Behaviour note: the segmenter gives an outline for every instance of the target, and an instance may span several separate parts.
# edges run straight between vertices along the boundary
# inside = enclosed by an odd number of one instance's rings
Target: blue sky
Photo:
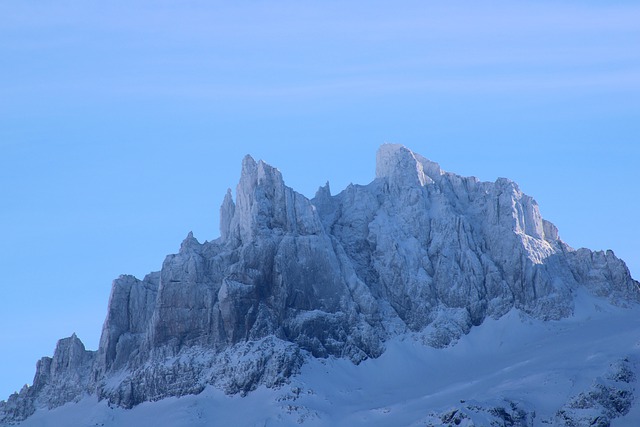
[[[512,179],[539,202],[543,216],[558,225],[561,237],[572,246],[613,250],[627,262],[635,278],[640,277],[639,181],[640,137],[640,6],[635,2],[468,1],[452,2],[246,2],[131,2],[28,1],[0,3],[0,257],[2,264],[0,311],[0,400],[32,380],[37,358],[52,354],[56,340],[76,332],[89,348],[96,349],[112,280],[123,272],[141,276],[160,267],[165,255],[176,251],[190,229],[200,241],[218,237],[218,209],[227,188],[236,188],[242,156],[249,153],[281,169],[287,184],[309,197],[328,180],[335,194],[351,182],[366,184],[374,178],[376,148],[383,142],[402,143],[456,173],[492,181],[503,175]]]

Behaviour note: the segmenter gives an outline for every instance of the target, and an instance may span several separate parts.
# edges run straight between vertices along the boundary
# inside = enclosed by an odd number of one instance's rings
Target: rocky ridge
[[[98,351],[87,351],[75,335],[59,341],[53,357],[39,360],[33,384],[0,403],[0,422],[23,420],[39,408],[53,408],[92,394],[115,405],[131,407],[145,401],[198,393],[211,383],[229,393],[247,393],[262,384],[275,388],[296,373],[308,357],[343,357],[356,363],[381,355],[387,338],[409,332],[433,347],[446,347],[488,317],[499,317],[514,308],[540,319],[560,319],[573,313],[573,296],[580,288],[620,306],[640,302],[638,283],[632,279],[624,263],[610,251],[574,250],[560,239],[556,227],[541,217],[536,201],[521,192],[515,183],[503,178],[491,183],[442,171],[439,165],[399,145],[384,144],[377,153],[376,179],[368,185],[351,185],[335,196],[326,184],[310,200],[285,185],[279,170],[245,156],[235,201],[228,190],[220,211],[220,238],[202,244],[189,233],[177,254],[167,256],[160,270],[140,279],[124,275],[114,281]]]

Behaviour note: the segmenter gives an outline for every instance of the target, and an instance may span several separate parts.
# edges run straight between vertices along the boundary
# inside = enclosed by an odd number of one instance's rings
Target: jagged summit
[[[384,144],[376,155],[376,177],[369,185],[352,185],[332,196],[328,183],[310,200],[286,186],[279,170],[246,155],[234,198],[228,189],[220,209],[220,238],[201,244],[190,232],[177,253],[166,257],[160,270],[143,277],[121,276],[114,281],[98,350],[89,353],[75,336],[60,341],[53,358],[43,358],[38,364],[34,384],[0,404],[0,422],[24,419],[38,408],[52,408],[89,394],[125,408],[147,401],[200,392],[209,384],[231,393],[247,393],[261,385],[272,387],[285,383],[309,358],[342,357],[356,363],[382,355],[388,339],[406,333],[433,347],[448,346],[488,318],[499,318],[514,308],[541,320],[564,318],[573,314],[575,295],[582,290],[617,305],[639,303],[640,293],[625,264],[611,252],[576,251],[559,239],[556,227],[541,217],[537,203],[506,178],[491,183],[442,171],[439,165],[400,145]]]
[[[224,201],[221,210],[221,224],[225,224],[220,232],[224,240],[232,240],[238,242],[247,242],[264,233],[271,234],[275,233],[284,234],[290,233],[299,234],[320,234],[322,226],[314,210],[308,199],[286,186],[279,170],[261,161],[256,162],[251,156],[245,156],[242,163],[242,170],[240,180],[236,189],[236,200],[234,205],[230,197]]]
[[[438,181],[443,173],[438,164],[427,159],[398,144],[383,144],[378,150],[376,158],[376,178],[383,179],[387,179],[391,184],[412,186],[413,185],[424,185]]]

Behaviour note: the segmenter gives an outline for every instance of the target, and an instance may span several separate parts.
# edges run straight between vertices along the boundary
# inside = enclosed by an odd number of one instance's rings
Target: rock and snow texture
[[[35,375],[33,383],[30,387],[25,386],[19,393],[11,395],[6,402],[0,402],[0,422],[24,419],[33,413],[36,408],[46,408],[51,409],[69,402],[80,400],[86,392],[93,364],[95,360],[95,352],[87,350],[74,333],[71,337],[62,339],[58,341],[53,357],[43,357],[37,362]]]
[[[516,184],[502,177],[492,184],[442,171],[439,165],[399,145],[384,144],[377,153],[376,179],[366,186],[352,185],[333,197],[327,184],[310,200],[285,185],[279,170],[245,156],[235,202],[229,190],[220,209],[220,239],[201,243],[190,233],[176,254],[167,256],[160,271],[148,274],[142,281],[129,275],[115,279],[98,351],[88,353],[75,336],[60,341],[53,359],[44,358],[39,362],[34,383],[0,405],[0,422],[25,419],[39,408],[53,408],[82,398],[87,394],[125,408],[171,396],[197,394],[211,384],[230,394],[246,394],[261,385],[272,387],[286,383],[309,358],[343,357],[356,364],[384,353],[385,341],[409,333],[431,347],[447,347],[488,318],[500,318],[514,308],[538,320],[558,320],[573,314],[575,294],[583,290],[617,305],[635,305],[640,299],[637,282],[631,278],[625,264],[610,252],[576,251],[560,240],[555,226],[541,217],[536,201],[521,192]]]
[[[430,426],[593,426],[632,427],[640,426],[640,405],[638,401],[638,364],[640,360],[640,306],[624,309],[612,306],[583,292],[577,296],[576,314],[560,321],[542,321],[513,310],[499,319],[490,318],[460,338],[456,345],[438,349],[423,344],[411,334],[395,336],[386,342],[386,350],[380,357],[368,359],[357,365],[344,358],[309,358],[288,383],[276,388],[260,387],[245,396],[225,394],[219,386],[207,386],[200,394],[169,398],[153,402],[145,402],[130,409],[116,407],[94,395],[85,396],[80,402],[68,404],[53,410],[39,410],[20,425],[24,427],[54,426],[59,427],[93,426],[116,427],[200,427],[223,426],[246,427],[265,426],[293,427],[301,425],[311,427]]]

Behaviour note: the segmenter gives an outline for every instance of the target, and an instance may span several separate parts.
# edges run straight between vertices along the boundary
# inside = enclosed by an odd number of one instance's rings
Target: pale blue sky
[[[456,173],[491,181],[503,175],[512,179],[539,202],[543,216],[558,225],[561,237],[575,248],[612,249],[627,262],[636,278],[640,277],[639,181],[640,125],[640,6],[635,2],[477,1],[443,2],[237,2],[232,7],[220,2],[133,2],[38,1],[0,2],[0,256],[2,268],[0,310],[0,399],[32,380],[37,358],[52,354],[56,340],[76,332],[91,350],[97,347],[112,279],[125,272],[141,276],[160,267],[165,255],[176,251],[190,229],[200,241],[218,237],[218,209],[227,187],[236,188],[242,156],[249,153],[281,169],[287,184],[309,197],[328,179],[335,194],[350,182],[366,184],[374,177],[375,150],[383,142],[402,143]]]

